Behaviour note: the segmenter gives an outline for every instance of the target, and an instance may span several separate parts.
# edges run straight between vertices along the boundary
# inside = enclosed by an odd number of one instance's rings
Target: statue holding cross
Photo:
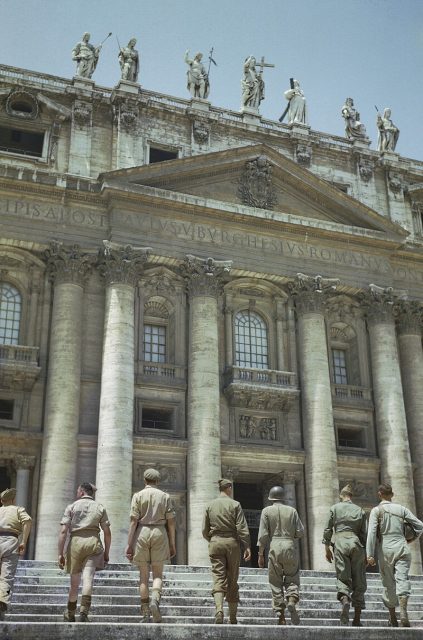
[[[275,65],[266,62],[263,56],[258,64],[255,57],[251,55],[245,59],[243,67],[244,74],[241,81],[242,95],[242,106],[245,107],[258,110],[259,105],[264,98],[264,82],[262,76],[264,67],[274,67]],[[260,71],[257,71],[256,66],[260,67]]]

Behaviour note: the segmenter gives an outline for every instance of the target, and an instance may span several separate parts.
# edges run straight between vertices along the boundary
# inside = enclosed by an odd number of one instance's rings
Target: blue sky
[[[210,100],[214,105],[234,110],[240,109],[240,83],[243,61],[248,55],[263,56],[276,67],[265,71],[266,97],[259,110],[264,117],[277,120],[286,106],[283,91],[289,88],[289,77],[298,78],[308,101],[310,123],[313,129],[343,136],[344,124],[339,111],[347,96],[353,97],[375,149],[377,137],[375,104],[381,109],[390,105],[393,120],[401,131],[397,150],[401,155],[423,160],[423,0],[254,0],[126,0],[0,0],[1,17],[0,63],[71,78],[76,67],[71,59],[71,50],[84,31],[91,31],[93,44],[97,44],[112,30],[113,36],[105,44],[93,79],[100,85],[114,86],[119,79],[118,50],[115,34],[123,44],[133,36],[137,37],[141,61],[140,83],[147,89],[187,98],[184,52],[188,48],[194,53],[201,50],[206,56],[212,45],[218,66],[212,68]]]

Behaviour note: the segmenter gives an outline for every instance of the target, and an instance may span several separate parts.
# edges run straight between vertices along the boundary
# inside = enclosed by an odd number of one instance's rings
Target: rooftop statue
[[[256,58],[251,55],[246,58],[243,67],[243,77],[241,81],[242,95],[242,106],[257,109],[264,98],[264,91],[265,85],[262,76],[263,67],[260,71],[256,71]]]
[[[379,130],[378,145],[378,150],[382,152],[386,151],[390,151],[394,152],[398,141],[400,131],[393,123],[391,119],[391,108],[385,108],[382,116],[378,112],[377,119],[377,126]]]
[[[118,56],[121,72],[121,79],[136,83],[138,81],[139,65],[139,57],[138,52],[135,48],[137,41],[135,38],[131,38],[126,47],[120,48]]]
[[[189,50],[187,50],[185,54],[185,61],[189,66],[187,73],[187,87],[190,93],[193,98],[207,99],[210,88],[208,74],[202,62],[203,53],[197,53],[192,60],[189,55]]]
[[[90,38],[90,33],[87,32],[82,35],[82,41],[76,44],[72,52],[72,59],[77,62],[76,75],[85,78],[91,78],[96,68],[98,61],[101,48],[101,43],[97,48],[89,42]]]
[[[360,121],[360,115],[354,106],[353,98],[347,98],[342,108],[341,113],[345,121],[345,136],[351,140],[358,139],[365,139],[367,138],[365,126]]]
[[[284,96],[289,102],[287,112],[288,110],[288,124],[299,123],[304,124],[308,124],[307,106],[303,91],[301,90],[299,81],[295,79],[291,79],[291,88],[284,92]],[[280,120],[281,121],[283,119],[284,113]]]

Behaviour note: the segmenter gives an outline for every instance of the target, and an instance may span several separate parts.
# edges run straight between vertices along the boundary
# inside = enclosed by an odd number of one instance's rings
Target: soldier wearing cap
[[[228,604],[231,624],[237,624],[237,611],[239,599],[238,579],[240,560],[240,544],[244,551],[243,557],[245,561],[249,561],[251,557],[250,540],[249,532],[245,517],[240,503],[232,499],[232,481],[222,478],[219,482],[220,495],[207,505],[203,520],[202,531],[203,536],[209,543],[209,552],[213,582],[213,588],[212,592],[215,602],[215,623],[220,624],[224,621],[223,604],[225,594]]]
[[[159,605],[162,591],[163,567],[165,563],[169,563],[170,559],[176,555],[175,536],[175,512],[169,494],[156,487],[160,480],[160,473],[155,469],[151,468],[144,471],[144,479],[145,487],[133,496],[131,505],[130,522],[126,555],[129,560],[138,566],[140,573],[141,622],[150,622],[150,612],[154,622],[162,622]],[[150,566],[153,578],[151,605],[149,599],[149,591],[148,587]]]
[[[79,622],[89,622],[88,615],[91,605],[94,575],[97,569],[102,569],[109,559],[109,553],[111,541],[110,523],[105,508],[94,500],[96,488],[92,483],[84,482],[78,486],[75,502],[67,506],[61,521],[61,527],[58,544],[58,562],[61,569],[66,568],[66,572],[70,574],[70,585],[67,608],[64,613],[64,620],[68,622],[75,622],[75,617],[79,584],[82,576],[82,592]],[[104,537],[104,549],[100,537],[100,529],[102,529]],[[65,554],[65,543],[69,540],[67,548]]]
[[[362,627],[360,619],[362,610],[365,606],[364,595],[367,589],[366,576],[366,557],[365,550],[367,527],[366,513],[357,505],[352,502],[353,491],[351,485],[347,484],[340,492],[340,502],[331,507],[323,536],[326,558],[328,562],[335,560],[335,568],[337,579],[337,597],[342,606],[340,618],[341,624],[349,625],[349,611],[351,602],[355,610],[352,626]],[[334,533],[334,549],[333,554],[330,546],[333,533]]]
[[[285,613],[286,599],[293,624],[299,624],[300,620],[296,607],[299,597],[300,574],[299,555],[294,540],[303,537],[304,527],[295,508],[283,504],[284,489],[280,486],[276,486],[270,489],[268,498],[273,504],[264,508],[261,514],[258,537],[259,554],[258,561],[260,568],[264,568],[264,554],[265,548],[270,542],[270,548],[268,558],[268,576],[272,595],[273,609],[279,614],[278,625],[286,625]]]
[[[3,491],[0,495],[2,505],[0,508],[0,620],[4,620],[10,598],[14,578],[19,557],[25,554],[26,547],[31,528],[32,520],[24,508],[15,505],[16,489],[12,488]]]

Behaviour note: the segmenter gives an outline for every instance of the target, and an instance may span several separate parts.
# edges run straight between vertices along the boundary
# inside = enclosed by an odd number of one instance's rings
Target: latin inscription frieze
[[[63,205],[56,205],[48,203],[39,203],[28,200],[0,199],[0,215],[5,215],[9,216],[59,224],[97,228],[103,228],[107,226],[107,215],[96,211],[74,208]]]

